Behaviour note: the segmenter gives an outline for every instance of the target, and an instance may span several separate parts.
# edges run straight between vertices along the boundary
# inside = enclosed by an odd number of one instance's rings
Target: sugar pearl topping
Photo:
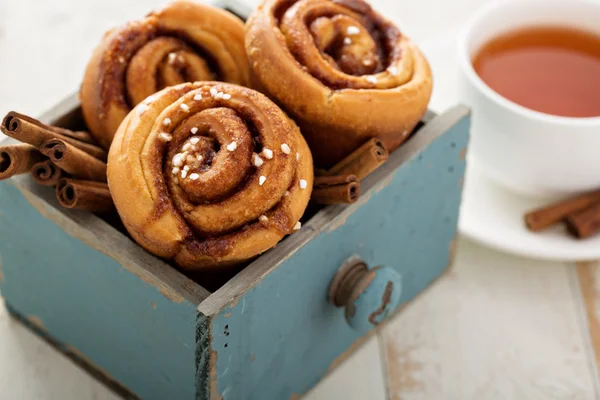
[[[202,100],[203,99],[202,94],[199,93],[197,94],[193,97],[193,100],[198,101]]]
[[[266,179],[266,177],[264,176],[260,176],[259,179],[259,185],[261,186],[265,183]]]
[[[259,217],[259,221],[264,222],[262,223],[267,222],[268,222],[268,217],[266,215],[262,215]]]
[[[184,103],[183,103],[179,105],[181,106],[180,107],[183,111],[188,112],[189,112],[190,109],[188,105]]]
[[[299,185],[301,189],[306,189],[307,187],[307,181],[303,179],[302,178],[299,182]]]
[[[189,179],[194,180],[200,179],[199,178],[199,174],[197,173],[192,173],[191,175],[190,173]]]
[[[192,127],[194,128],[190,128],[192,129],[190,130],[192,134],[196,134],[198,131],[199,130],[198,127]]]
[[[210,90],[211,95],[214,99],[218,93],[217,89],[213,87],[213,88],[210,89]]]
[[[259,167],[265,162],[263,160],[258,154],[254,153],[253,154],[253,162],[254,166],[258,168]]]
[[[291,150],[288,144],[285,143],[281,145],[281,148],[282,152],[289,155],[291,152]]]
[[[375,84],[377,83],[377,78],[374,76],[367,76],[366,79],[368,82]]]
[[[172,52],[168,54],[168,62],[170,63],[174,63],[177,56],[177,54],[173,52]]]
[[[172,164],[176,167],[180,167],[184,164],[183,163],[185,156],[181,153],[179,153],[175,155],[172,160]]]
[[[390,66],[388,69],[389,73],[393,75],[397,75],[398,73],[397,67],[393,66]]]
[[[185,145],[181,148],[185,151],[189,151],[191,148],[191,143],[187,142],[189,143],[183,144]]]
[[[163,132],[158,135],[160,139],[166,142],[170,141],[172,139],[172,135],[168,133]]]
[[[262,152],[263,156],[267,159],[269,159],[269,160],[273,158],[273,154],[272,150],[269,149],[265,147]]]
[[[358,27],[354,26],[349,26],[347,29],[346,33],[349,35],[354,35],[360,33],[360,29]]]
[[[185,169],[181,171],[181,178],[186,178],[187,174],[187,169],[186,171]]]
[[[300,229],[301,229],[301,222],[299,221],[293,226],[293,230],[296,231]]]
[[[225,100],[229,100],[231,99],[231,95],[229,94],[223,94],[223,97],[221,97]]]
[[[197,137],[193,137],[189,140],[192,145],[198,144],[200,140],[201,139]],[[197,131],[197,128],[196,129]]]
[[[234,141],[232,142],[226,146],[227,150],[231,152],[232,151],[234,151],[237,147],[237,143]]]
[[[346,37],[343,42],[345,45],[349,45],[353,42],[352,41],[350,38]]]
[[[165,118],[163,121],[163,125],[166,126],[170,125],[172,121],[171,120],[170,118]]]

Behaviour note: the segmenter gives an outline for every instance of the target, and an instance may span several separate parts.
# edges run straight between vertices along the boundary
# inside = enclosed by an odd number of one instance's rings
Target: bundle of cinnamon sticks
[[[348,156],[328,170],[323,170],[317,171],[311,200],[317,204],[350,204],[356,202],[360,195],[360,182],[379,167],[387,160],[389,155],[387,151],[380,140],[373,138],[368,141]]]
[[[555,203],[543,208],[531,211],[525,215],[525,224],[530,231],[537,232],[559,223],[564,223],[569,234],[578,239],[582,239],[590,237],[600,232],[600,190],[586,193],[579,196]]]
[[[44,124],[28,116],[14,112],[9,112],[2,121],[0,129],[4,134],[21,142],[20,144],[0,146],[0,180],[7,179],[15,175],[29,173],[37,183],[47,186],[55,186],[59,203],[65,208],[78,209],[99,213],[109,213],[115,211],[106,180],[106,166],[107,152],[98,146],[89,133],[80,131],[73,131]]]

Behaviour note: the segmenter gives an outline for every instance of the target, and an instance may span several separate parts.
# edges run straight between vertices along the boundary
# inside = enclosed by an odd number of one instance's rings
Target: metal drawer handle
[[[400,304],[402,288],[402,276],[392,268],[377,266],[369,269],[366,263],[358,257],[350,257],[338,270],[329,287],[329,301],[337,307],[345,307],[345,318],[350,327],[361,332],[366,332],[379,324]]]

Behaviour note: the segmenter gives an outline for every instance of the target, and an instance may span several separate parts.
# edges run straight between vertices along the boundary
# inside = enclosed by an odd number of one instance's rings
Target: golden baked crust
[[[390,22],[374,11],[368,4],[361,0],[265,0],[250,17],[246,25],[246,46],[255,85],[277,100],[297,121],[311,148],[317,167],[330,167],[372,137],[379,137],[390,152],[402,143],[425,113],[432,89],[432,78],[429,65],[417,47]]]
[[[174,260],[176,264],[187,269],[204,269],[239,263],[274,247],[286,234],[293,232],[309,201],[313,182],[313,168],[310,150],[295,124],[270,100],[258,92],[235,85],[217,82],[197,82],[183,84],[164,89],[141,103],[127,115],[116,134],[108,156],[108,182],[115,205],[127,230],[138,243],[149,251],[161,257]]]
[[[240,19],[226,11],[210,6],[184,0],[179,0],[151,13],[142,20],[130,22],[106,33],[101,43],[95,50],[87,66],[80,93],[84,117],[90,130],[105,148],[109,147],[115,132],[129,111],[143,99],[163,88],[184,82],[220,80],[247,86],[249,82],[248,65],[244,49],[244,25]]]

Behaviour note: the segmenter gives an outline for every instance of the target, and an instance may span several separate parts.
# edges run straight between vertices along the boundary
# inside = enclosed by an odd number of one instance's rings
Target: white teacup
[[[484,44],[504,33],[518,28],[539,25],[571,26],[600,35],[600,0],[512,0],[488,4],[472,17],[459,38],[458,53],[460,76],[459,84],[461,100],[473,109],[472,119],[470,157],[490,178],[504,186],[522,193],[537,195],[567,195],[600,188],[600,117],[578,118],[555,116],[531,110],[506,99],[487,86],[473,69],[472,60]]]

